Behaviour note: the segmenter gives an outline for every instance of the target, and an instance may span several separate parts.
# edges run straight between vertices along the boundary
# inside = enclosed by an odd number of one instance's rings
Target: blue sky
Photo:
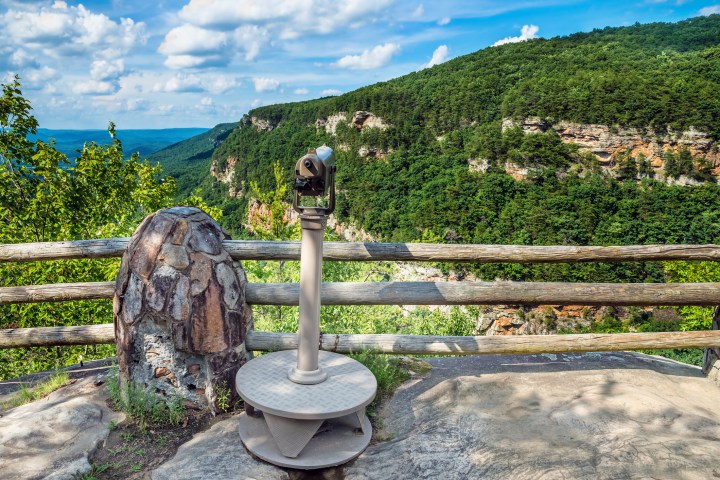
[[[350,91],[361,86],[397,77],[495,44],[538,37],[547,38],[607,26],[618,26],[657,21],[675,21],[703,14],[720,13],[720,0],[542,0],[469,1],[441,0],[157,0],[62,1],[0,0],[0,31],[4,32],[0,52],[0,75],[5,81],[14,73],[20,74],[25,96],[29,98],[42,128],[103,129],[112,120],[121,128],[211,127],[218,123],[235,121],[254,106],[316,98]]]

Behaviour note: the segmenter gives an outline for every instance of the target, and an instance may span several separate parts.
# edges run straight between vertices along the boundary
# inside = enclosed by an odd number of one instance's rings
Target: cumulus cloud
[[[229,32],[213,30],[188,24],[184,24],[171,30],[165,37],[158,49],[159,53],[167,56],[165,63],[167,67],[175,69],[194,68],[200,68],[212,66],[226,66],[235,55],[240,54],[247,61],[253,61],[259,53],[263,44],[268,41],[269,35],[268,29],[254,25],[243,25]]]
[[[200,77],[195,75],[191,75],[177,74],[166,81],[157,83],[153,87],[153,91],[156,92],[178,93],[195,92],[201,92],[205,91],[201,83]]]
[[[435,50],[429,62],[421,67],[421,69],[428,68],[439,64],[445,62],[448,58],[449,50],[447,45],[439,45]]]
[[[49,91],[53,90],[53,86],[49,84],[49,82],[56,79],[60,76],[56,69],[46,66],[35,68],[29,68],[24,70],[22,79],[23,81],[23,86],[29,89],[37,90],[42,89]]]
[[[173,68],[200,68],[218,65],[218,56],[226,59],[225,64],[239,55],[244,61],[252,61],[256,59],[264,47],[280,40],[296,39],[302,35],[325,35],[351,28],[357,28],[369,22],[375,21],[392,0],[345,0],[341,2],[334,0],[267,0],[260,2],[253,0],[192,0],[179,11],[179,16],[185,23],[167,34],[158,51],[168,57],[164,65]],[[206,60],[208,56],[216,56],[211,60]]]
[[[81,4],[77,6],[68,6],[65,2],[57,1],[51,6],[33,10],[10,7],[0,18],[0,26],[3,30],[5,41],[30,49],[40,49],[48,56],[69,56],[81,54],[109,56],[115,57],[125,53],[133,47],[146,41],[144,22],[136,22],[128,18],[122,18],[116,22],[104,15],[94,13]]]
[[[326,89],[321,92],[322,97],[323,96],[335,96],[343,94],[341,93],[343,92],[337,89]]]
[[[532,39],[537,38],[537,34],[539,30],[539,27],[531,24],[532,25],[523,25],[520,36],[511,37],[507,37],[497,41],[492,46],[497,46],[512,43],[516,43],[526,41]]]
[[[227,34],[206,29],[187,24],[174,28],[168,32],[158,49],[160,53],[168,56],[175,55],[202,55],[210,53],[216,53],[222,49],[227,43]]]
[[[203,97],[200,102],[201,105],[204,106],[211,106],[213,105],[213,101],[211,97]]]
[[[90,72],[91,78],[95,80],[116,80],[124,71],[124,63],[122,59],[112,61],[102,60],[94,61],[91,65]]]
[[[437,23],[438,25],[443,26],[448,24],[451,22],[451,18],[449,17],[444,17],[437,21]]]
[[[365,49],[360,55],[348,55],[338,60],[334,65],[342,68],[357,69],[372,69],[381,67],[387,64],[393,55],[399,52],[400,48],[398,44],[392,43],[375,46],[372,50]]]
[[[220,94],[225,93],[233,89],[238,88],[241,84],[236,77],[232,76],[220,75],[214,75],[206,84],[206,90],[214,94]]]
[[[271,78],[261,77],[257,77],[252,79],[256,92],[263,92],[274,91],[278,89],[280,84],[278,80]]]
[[[91,80],[79,82],[72,86],[72,90],[74,93],[82,95],[109,95],[115,93],[118,88],[114,83],[105,81]]]
[[[31,55],[23,49],[18,49],[11,54],[9,59],[11,64],[20,67],[32,67],[37,68],[39,65],[35,57]]]
[[[306,88],[299,88],[295,90],[294,89],[294,94],[299,95],[307,95],[309,92],[310,91]]]
[[[705,7],[699,10],[699,14],[703,16],[708,16],[714,14],[720,14],[720,4],[716,5]]]
[[[381,12],[393,0],[345,0],[341,2],[334,0],[265,0],[261,2],[254,0],[192,0],[179,11],[179,17],[190,24],[221,29],[232,29],[244,23],[262,23],[271,24],[284,36],[289,37],[303,33],[316,33],[325,34],[341,30],[349,26],[357,26],[377,17],[377,13]]]

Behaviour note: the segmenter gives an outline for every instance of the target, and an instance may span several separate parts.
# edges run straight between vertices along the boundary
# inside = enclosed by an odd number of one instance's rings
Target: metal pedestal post
[[[377,385],[374,375],[360,363],[346,356],[319,350],[320,292],[322,272],[322,251],[323,233],[327,217],[322,213],[301,214],[302,227],[299,337],[298,350],[281,351],[260,356],[246,363],[236,374],[236,389],[246,403],[256,409],[256,415],[241,414],[239,432],[243,442],[250,452],[271,463],[282,466],[301,469],[313,469],[339,465],[356,457],[368,446],[371,436],[371,426],[364,409],[375,396]]]

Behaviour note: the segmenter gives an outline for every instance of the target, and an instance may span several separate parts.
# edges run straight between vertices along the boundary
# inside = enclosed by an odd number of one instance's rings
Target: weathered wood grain
[[[540,246],[400,243],[364,243],[324,242],[324,259],[340,261],[420,261],[443,262],[476,262],[480,263],[501,262],[517,263],[650,261],[673,260],[720,260],[720,245],[644,245],[622,246]],[[18,262],[59,259],[120,257],[129,243],[129,238],[109,238],[111,239],[15,244],[0,244],[0,262]],[[227,240],[222,244],[235,260],[298,260],[300,256],[300,242],[262,241],[239,241]]]
[[[720,305],[720,283],[631,284],[539,282],[342,282],[338,283],[323,283],[321,291],[321,301],[323,305],[458,305],[481,304],[534,305],[614,305],[621,306],[702,305]],[[299,284],[281,283],[263,284],[248,284],[246,290],[246,301],[251,304],[280,305],[299,305]]]
[[[59,302],[77,300],[86,300],[112,298],[114,293],[115,286],[115,282],[88,282],[84,283],[72,283],[37,285],[30,286],[8,287],[0,288],[0,304],[9,304],[43,302]]]
[[[602,262],[673,260],[720,260],[720,245],[645,245],[623,246],[542,246],[398,243],[362,243],[324,242],[323,255],[324,260],[349,261],[420,261],[443,262],[470,262],[487,263],[498,262],[521,263],[582,262]],[[298,260],[300,256],[300,242],[254,241],[225,241],[224,246],[232,257],[238,260],[252,259],[265,260]]]
[[[99,324],[97,325],[29,328],[6,329],[0,330],[0,349],[9,348],[49,346],[74,345],[107,344],[114,344],[114,324]]]
[[[492,336],[474,336],[476,337],[373,334],[322,334],[321,349],[341,353],[356,353],[364,351],[387,354],[433,354],[456,355],[493,354],[526,354],[611,351],[677,348],[699,348],[720,346],[720,331],[695,331],[691,332],[667,332],[604,334],[538,335]],[[247,350],[264,351],[273,351],[297,348],[297,334],[252,331],[247,335],[246,344]]]
[[[130,238],[109,238],[105,239],[70,241],[28,243],[14,244],[0,244],[0,262],[22,262],[48,260],[92,258],[100,258],[121,257],[129,242]]]
[[[534,305],[592,305],[647,306],[720,305],[720,283],[633,284],[539,282],[339,282],[335,283],[323,283],[321,291],[322,305],[469,305],[473,304]],[[67,301],[113,298],[115,282],[89,282],[0,288],[0,304]],[[299,285],[295,283],[254,283],[246,285],[246,301],[251,304],[296,306],[299,302]]]
[[[322,334],[321,348],[325,350],[346,353],[365,351],[387,354],[436,354],[459,355],[484,354],[527,354],[633,350],[650,349],[720,347],[720,331],[711,331],[604,334],[485,336],[470,337],[374,334],[369,335],[349,334]],[[11,348],[39,346],[106,344],[114,343],[114,324],[101,324],[82,326],[11,329],[0,330],[0,348]],[[297,348],[297,334],[249,331],[246,340],[247,349],[257,351],[273,351]]]

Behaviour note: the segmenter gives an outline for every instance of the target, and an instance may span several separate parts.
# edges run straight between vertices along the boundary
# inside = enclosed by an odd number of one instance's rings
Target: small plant
[[[135,437],[136,436],[132,433],[128,432],[127,433],[123,433],[120,435],[122,439],[126,442],[128,442],[132,441]]]
[[[142,463],[137,463],[131,466],[131,472],[140,472],[142,469]]]
[[[113,420],[109,423],[108,427],[111,431],[116,429],[117,427],[117,422]]]
[[[108,453],[113,456],[116,456],[123,452],[125,449],[124,447],[120,446],[121,447],[113,448],[115,449],[111,448],[108,449]]]
[[[116,407],[125,412],[132,418],[138,421],[142,427],[150,425],[180,425],[186,412],[181,398],[177,396],[173,397],[168,400],[140,386],[133,383],[122,385],[118,377],[118,373],[116,369],[109,374],[107,383],[109,392],[112,401]]]
[[[216,385],[216,393],[217,395],[216,400],[216,404],[218,408],[221,412],[227,412],[230,407],[231,390],[227,387],[227,382],[223,381],[223,382]]]
[[[19,406],[37,400],[46,396],[64,386],[69,382],[69,376],[67,372],[56,371],[52,376],[32,387],[21,383],[20,389],[17,394],[8,401],[0,404],[0,410]]]
[[[82,473],[78,471],[71,478],[71,480],[97,480],[96,475],[104,472],[111,466],[108,464],[101,465],[92,465],[90,472]]]
[[[167,445],[169,442],[169,440],[167,436],[165,435],[161,435],[157,437],[157,441],[158,445],[163,447]]]

